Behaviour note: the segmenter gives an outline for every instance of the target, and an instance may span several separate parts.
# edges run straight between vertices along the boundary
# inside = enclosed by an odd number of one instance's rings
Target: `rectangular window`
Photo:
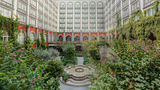
[[[36,1],[34,0],[30,0],[30,3],[34,6],[36,7]]]
[[[3,0],[6,2],[12,4],[12,0]]]
[[[43,11],[43,8],[40,4],[39,7],[38,7],[41,12]]]
[[[22,14],[18,14],[19,21],[24,22],[26,21],[26,16]]]
[[[40,26],[41,28],[43,24],[40,20],[38,23],[39,28]]]
[[[136,3],[132,4],[132,11],[138,10],[137,9],[139,6],[138,2],[134,2]]]
[[[35,17],[36,15],[36,10],[35,10],[32,8],[30,8],[30,14],[34,15]]]
[[[36,22],[36,20],[31,18],[30,19],[30,24],[35,26]]]
[[[6,17],[11,17],[11,11],[7,9],[3,8],[0,7],[0,14]]]
[[[24,11],[26,11],[27,6],[23,3],[22,2],[18,2],[18,8],[19,8]]]

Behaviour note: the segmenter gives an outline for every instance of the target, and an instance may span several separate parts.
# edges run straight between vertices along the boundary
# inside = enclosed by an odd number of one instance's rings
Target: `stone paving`
[[[78,63],[78,65],[83,65],[84,59],[84,57],[77,57]]]
[[[78,87],[66,85],[60,82],[60,90],[89,90],[87,86],[83,87]]]

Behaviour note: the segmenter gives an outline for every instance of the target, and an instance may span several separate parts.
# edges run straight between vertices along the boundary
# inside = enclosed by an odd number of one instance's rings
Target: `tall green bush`
[[[64,64],[64,65],[71,64],[76,64],[77,62],[75,55],[76,56],[75,52],[76,54],[75,49],[75,45],[74,44],[70,42],[66,42],[66,43],[62,45],[63,52],[62,56],[63,54],[62,61]]]

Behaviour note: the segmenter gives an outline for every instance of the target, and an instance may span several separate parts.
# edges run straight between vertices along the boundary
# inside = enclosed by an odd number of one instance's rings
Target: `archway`
[[[88,40],[88,36],[83,36],[83,41],[87,41]]]
[[[35,33],[33,32],[30,33],[30,38],[32,42],[35,40]]]
[[[74,37],[74,41],[80,41],[80,35],[79,37],[78,35]]]
[[[63,41],[63,36],[61,35],[59,36],[58,37],[58,41]]]
[[[20,34],[18,35],[18,39],[17,40],[20,44],[24,44],[25,37],[25,33],[24,30],[20,30]]]
[[[90,38],[93,40],[97,40],[97,36],[94,36],[94,35]]]
[[[106,36],[102,35],[101,34],[100,39],[104,39],[103,40],[106,38],[104,37]]]
[[[72,41],[72,37],[69,35],[67,36],[66,37],[66,41]]]

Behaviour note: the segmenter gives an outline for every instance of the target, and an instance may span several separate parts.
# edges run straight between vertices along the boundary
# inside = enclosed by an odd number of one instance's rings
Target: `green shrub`
[[[115,62],[111,60],[107,59],[107,61],[106,63],[102,62],[93,62],[95,66],[98,76],[96,76],[96,81],[94,81],[93,85],[90,86],[91,89],[96,90],[115,90],[120,89],[124,90],[128,89],[143,90],[158,90],[160,86],[160,79],[159,75],[160,71],[160,59],[159,46],[160,48],[159,42],[153,42],[153,43],[149,41],[144,43],[145,42],[141,41],[137,40],[139,41],[129,41],[129,44],[127,40],[127,42],[119,42],[119,45],[123,44],[123,46],[120,46],[115,48],[113,47],[114,52],[116,53],[115,57]]]
[[[49,74],[48,76],[50,77],[54,77],[56,79],[62,76],[63,70],[63,64],[59,61],[50,60],[48,61],[47,61],[45,65],[46,65],[45,68],[44,72],[46,73],[50,73]]]
[[[65,72],[64,72],[62,76],[63,80],[66,81],[69,79],[70,75]]]
[[[100,60],[101,59],[100,55],[101,57],[100,52],[100,48],[105,46],[109,46],[107,42],[106,41],[102,39],[103,40],[95,41],[88,41],[83,44],[84,53],[85,52],[89,54],[89,56],[90,56],[95,60]]]
[[[14,47],[13,43],[11,42],[3,43],[5,42],[0,42],[0,53],[1,51],[0,58],[0,89],[3,90],[20,90],[25,89],[23,90],[35,89],[44,90],[48,88],[49,89],[55,90],[59,89],[59,83],[57,79],[62,75],[63,70],[62,66],[63,67],[61,63],[56,61],[47,61],[47,62],[41,59],[34,55],[33,50],[32,48],[25,49],[22,47]],[[51,78],[54,76],[56,78]]]
[[[59,56],[59,52],[57,50],[51,48],[47,49],[43,50],[45,49],[36,49],[34,50],[34,54],[38,57],[43,59],[44,60],[54,59],[55,58]]]
[[[63,54],[62,59],[62,63],[63,61],[64,65],[71,64],[76,64],[77,62],[77,60],[75,56],[76,56],[75,52],[76,54],[75,49],[75,47],[73,43],[69,42],[68,42],[62,45],[63,52],[62,56]]]

